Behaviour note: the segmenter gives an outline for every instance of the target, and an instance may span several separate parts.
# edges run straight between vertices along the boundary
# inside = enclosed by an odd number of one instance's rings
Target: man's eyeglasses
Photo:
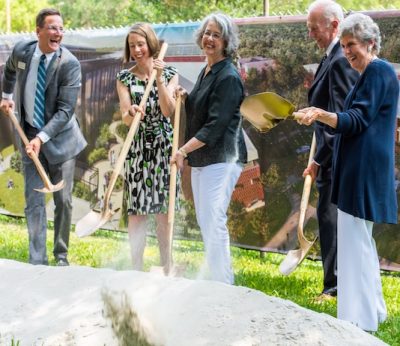
[[[218,40],[222,38],[222,34],[217,32],[212,32],[207,30],[203,33],[203,37],[210,37],[216,40]]]
[[[64,33],[65,31],[63,27],[60,27],[52,25],[49,25],[45,27],[50,31],[55,32],[57,32]]]

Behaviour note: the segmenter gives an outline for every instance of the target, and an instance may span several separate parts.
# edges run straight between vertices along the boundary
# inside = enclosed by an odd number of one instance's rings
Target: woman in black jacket
[[[238,71],[232,62],[232,57],[236,52],[238,45],[238,35],[237,28],[229,17],[220,13],[214,13],[205,18],[196,34],[196,41],[207,57],[207,64],[201,71],[196,83],[191,93],[187,96],[185,106],[187,115],[186,142],[172,159],[172,163],[176,162],[179,168],[183,168],[183,161],[187,156],[189,164],[192,168],[191,175],[193,195],[197,220],[201,230],[212,279],[233,285],[234,278],[231,266],[229,234],[226,224],[227,218],[227,209],[235,186],[247,157],[242,128],[242,118],[240,112],[240,106],[244,96],[244,88]],[[179,92],[186,96],[186,91],[179,87]]]

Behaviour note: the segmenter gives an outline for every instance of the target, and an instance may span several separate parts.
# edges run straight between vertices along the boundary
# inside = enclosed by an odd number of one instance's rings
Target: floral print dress
[[[172,145],[173,129],[169,118],[164,117],[161,111],[158,98],[158,91],[155,81],[146,103],[144,119],[140,121],[139,127],[130,148],[126,159],[124,168],[125,172],[125,191],[127,198],[127,207],[128,215],[141,215],[167,213],[168,209],[169,182],[170,176],[170,165],[169,163],[172,151]],[[132,104],[139,104],[144,94],[146,83],[138,78],[128,70],[124,69],[117,74],[117,79],[129,88]],[[166,85],[178,71],[173,67],[167,66],[164,70],[162,75]]]

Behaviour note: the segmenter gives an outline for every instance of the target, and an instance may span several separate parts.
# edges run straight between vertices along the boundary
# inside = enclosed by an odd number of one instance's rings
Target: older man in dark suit
[[[344,56],[337,36],[339,31],[339,24],[343,17],[343,12],[340,6],[336,2],[329,0],[318,0],[310,5],[308,12],[307,25],[310,37],[315,40],[319,48],[326,52],[316,72],[315,78],[308,94],[309,105],[321,108],[331,112],[342,111],[345,98],[358,77],[358,73],[352,68]],[[315,129],[317,148],[313,162],[305,170],[303,175],[311,174],[312,178],[316,180],[319,196],[317,211],[319,226],[319,234],[324,274],[324,285],[322,295],[336,296],[337,292],[336,264],[337,246],[337,207],[331,203],[331,171],[334,134],[329,126],[316,121]]]
[[[64,31],[62,18],[60,12],[54,9],[42,9],[36,17],[36,30],[38,41],[23,41],[16,44],[4,68],[2,97],[0,108],[6,115],[10,109],[14,110],[30,142],[22,152],[24,171],[26,207],[25,211],[29,235],[29,262],[33,264],[48,264],[46,249],[47,218],[44,194],[33,190],[43,186],[41,179],[29,155],[34,152],[38,155],[52,182],[58,182],[63,179],[65,183],[64,189],[53,193],[55,205],[54,234],[54,255],[58,266],[69,265],[67,257],[72,210],[72,189],[76,157],[87,144],[80,130],[74,111],[80,88],[81,74],[79,61],[65,48],[61,46]]]

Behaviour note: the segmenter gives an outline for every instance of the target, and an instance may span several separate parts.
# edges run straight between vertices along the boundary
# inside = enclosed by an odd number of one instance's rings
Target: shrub
[[[111,140],[115,140],[115,136],[114,135],[110,133],[108,124],[103,124],[100,129],[100,133],[96,141],[95,146],[97,148],[104,148],[108,149],[109,147],[109,143]]]
[[[124,178],[120,175],[119,175],[115,184],[115,191],[120,191],[123,187],[124,182]]]
[[[88,161],[89,166],[92,166],[94,163],[104,159],[107,159],[108,157],[107,150],[104,148],[99,148],[95,149],[89,154]]]
[[[12,156],[10,161],[10,165],[13,170],[18,173],[22,173],[23,171],[23,167],[21,153],[18,151],[16,151]]]
[[[82,182],[79,181],[74,184],[73,193],[73,195],[77,197],[88,201],[93,202],[95,199],[94,193],[90,190],[90,187],[86,184]]]
[[[124,124],[125,123],[121,123],[117,126],[116,130],[116,134],[117,133],[119,137],[123,138],[125,140],[126,137],[129,131],[129,127]]]

